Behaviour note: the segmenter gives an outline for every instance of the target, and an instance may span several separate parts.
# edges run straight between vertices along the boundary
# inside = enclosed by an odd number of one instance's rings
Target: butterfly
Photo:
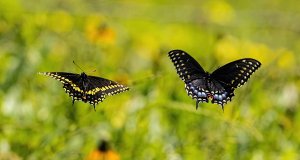
[[[106,96],[110,96],[122,92],[129,90],[129,88],[114,81],[99,77],[94,76],[90,76],[86,75],[83,71],[81,74],[70,73],[64,72],[39,72],[39,74],[49,76],[63,83],[63,87],[70,97],[72,97],[72,103],[73,105],[76,100],[80,100],[86,103],[88,102],[89,103],[94,106],[94,110],[95,109],[95,105],[104,100]]]
[[[234,90],[239,87],[246,83],[250,77],[261,65],[261,63],[255,59],[249,58],[240,59],[229,63],[217,69],[211,73],[205,71],[197,61],[187,53],[181,50],[171,50],[168,54],[175,67],[180,78],[184,81],[185,85],[185,89],[188,95],[194,99],[196,99],[196,110],[198,107],[199,102],[208,102],[209,98],[212,101],[210,102],[221,105],[223,112],[224,110],[224,104],[231,100],[234,95]]]

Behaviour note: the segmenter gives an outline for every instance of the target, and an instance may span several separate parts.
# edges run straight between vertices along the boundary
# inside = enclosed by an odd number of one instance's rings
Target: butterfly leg
[[[72,106],[74,106],[75,99],[73,97],[72,100]]]
[[[94,103],[93,108],[94,106],[94,110],[96,113],[95,105]]]
[[[222,105],[223,114],[224,112],[224,105],[222,103],[221,107]]]
[[[198,106],[200,101],[198,100],[196,100],[196,110],[197,110],[199,106]]]

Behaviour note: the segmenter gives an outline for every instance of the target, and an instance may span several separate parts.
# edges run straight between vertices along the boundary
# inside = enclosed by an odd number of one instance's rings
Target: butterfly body
[[[231,62],[217,69],[213,73],[205,72],[204,70],[198,62],[188,54],[186,52],[179,50],[174,50],[169,52],[169,56],[174,65],[180,78],[185,82],[185,88],[189,96],[196,100],[196,108],[198,108],[198,102],[208,102],[210,99],[212,103],[215,103],[221,105],[223,110],[224,104],[231,100],[234,95],[234,90],[244,84],[256,70],[260,67],[261,63],[255,59],[247,58],[242,59]]]
[[[81,74],[70,73],[64,72],[41,72],[38,74],[49,76],[63,83],[63,87],[65,90],[73,100],[73,105],[75,100],[80,100],[86,103],[89,103],[94,106],[105,99],[105,97],[129,90],[129,88],[114,81],[99,77],[91,76],[86,75],[83,71]]]

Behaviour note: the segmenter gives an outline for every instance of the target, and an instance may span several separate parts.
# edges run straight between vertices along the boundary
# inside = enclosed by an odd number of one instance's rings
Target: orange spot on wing
[[[213,99],[213,95],[211,94],[207,94],[207,96],[209,99]]]

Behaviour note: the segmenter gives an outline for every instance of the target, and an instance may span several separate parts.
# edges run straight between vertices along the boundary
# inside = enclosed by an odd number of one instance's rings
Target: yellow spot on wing
[[[49,72],[38,72],[38,74],[39,74],[51,77],[63,83],[67,83],[65,82],[70,83],[72,82],[68,79],[57,74]]]
[[[94,95],[94,92],[91,90],[90,90],[85,93],[88,94]]]

